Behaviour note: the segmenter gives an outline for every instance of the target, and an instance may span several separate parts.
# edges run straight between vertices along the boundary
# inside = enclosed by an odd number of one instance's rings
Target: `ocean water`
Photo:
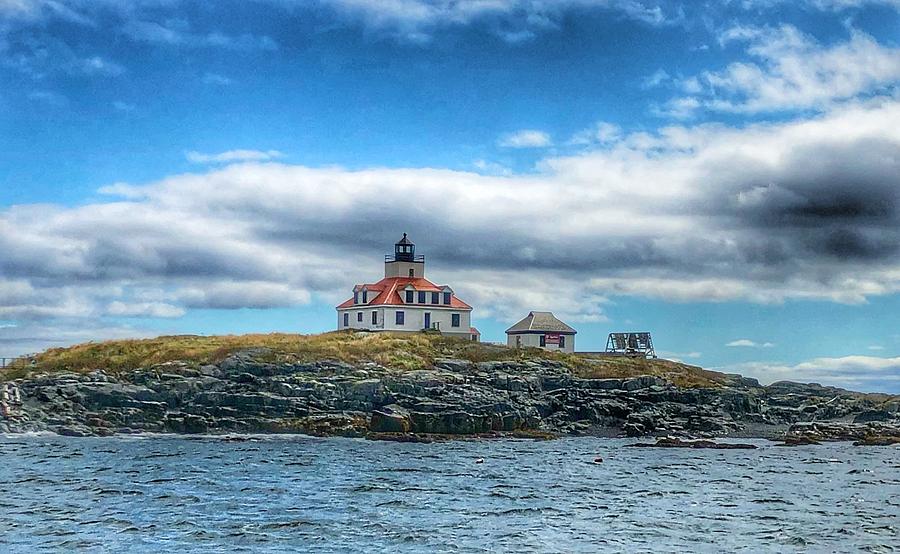
[[[243,437],[239,439],[157,436],[76,439],[52,436],[0,436],[0,552],[66,551],[125,552],[592,552],[604,551],[653,552],[889,552],[900,551],[900,448],[854,447],[848,444],[785,448],[758,441],[759,449],[722,451],[624,448],[626,440],[582,438],[540,442],[517,440],[461,441],[438,444],[409,444],[300,437]]]

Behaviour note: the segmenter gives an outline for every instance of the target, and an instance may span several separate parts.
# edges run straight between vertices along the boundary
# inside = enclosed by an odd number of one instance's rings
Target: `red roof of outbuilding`
[[[365,289],[378,293],[365,304],[354,304],[353,297],[339,305],[337,309],[350,308],[354,306],[400,305],[407,305],[400,296],[400,292],[408,285],[412,285],[416,291],[429,292],[442,292],[445,286],[438,286],[423,278],[395,277],[389,277],[373,284],[362,284],[354,286],[354,291]],[[469,310],[473,308],[452,294],[450,308]],[[415,304],[411,306],[423,306],[446,307],[446,304]]]

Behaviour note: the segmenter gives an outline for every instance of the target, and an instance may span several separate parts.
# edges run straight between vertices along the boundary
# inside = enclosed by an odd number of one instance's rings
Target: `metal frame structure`
[[[425,263],[425,255],[410,255],[390,254],[386,254],[385,257],[385,262],[406,262]]]
[[[657,358],[653,345],[651,333],[647,332],[616,332],[609,334],[607,343],[606,352],[620,355],[635,356],[642,356],[646,358]]]
[[[19,356],[17,357],[0,357],[0,372],[3,372],[7,370],[12,369],[15,367],[20,367],[29,365],[30,361],[30,356]]]

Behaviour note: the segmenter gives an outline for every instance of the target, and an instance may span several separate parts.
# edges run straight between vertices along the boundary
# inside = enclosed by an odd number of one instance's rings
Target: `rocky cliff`
[[[692,437],[735,436],[780,436],[792,425],[831,422],[896,428],[900,420],[900,403],[895,396],[866,395],[815,385],[780,383],[765,387],[750,379],[723,375],[713,387],[678,387],[663,377],[650,375],[616,378],[586,378],[563,360],[552,359],[475,361],[449,358],[435,358],[426,369],[400,370],[371,361],[279,361],[267,347],[234,351],[216,363],[169,361],[131,370],[35,373],[9,383],[18,391],[19,402],[6,402],[6,417],[0,417],[0,432],[50,431],[70,435],[100,435],[153,432],[190,433],[297,433],[423,440],[439,436],[485,435],[506,433],[533,436],[560,434],[629,435],[668,435]]]

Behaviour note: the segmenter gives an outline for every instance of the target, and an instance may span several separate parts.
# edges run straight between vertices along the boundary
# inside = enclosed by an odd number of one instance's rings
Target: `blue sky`
[[[206,3],[171,0],[0,0],[0,354],[11,355],[78,341],[153,334],[329,330],[335,325],[334,307],[355,283],[380,277],[380,257],[406,231],[429,259],[427,274],[475,306],[474,319],[486,340],[502,341],[504,329],[532,309],[550,309],[579,329],[579,349],[600,349],[611,330],[651,330],[660,352],[687,362],[771,380],[815,381],[858,389],[900,392],[900,69],[900,4],[893,0],[858,0],[657,2],[632,0],[484,0],[266,0]]]

